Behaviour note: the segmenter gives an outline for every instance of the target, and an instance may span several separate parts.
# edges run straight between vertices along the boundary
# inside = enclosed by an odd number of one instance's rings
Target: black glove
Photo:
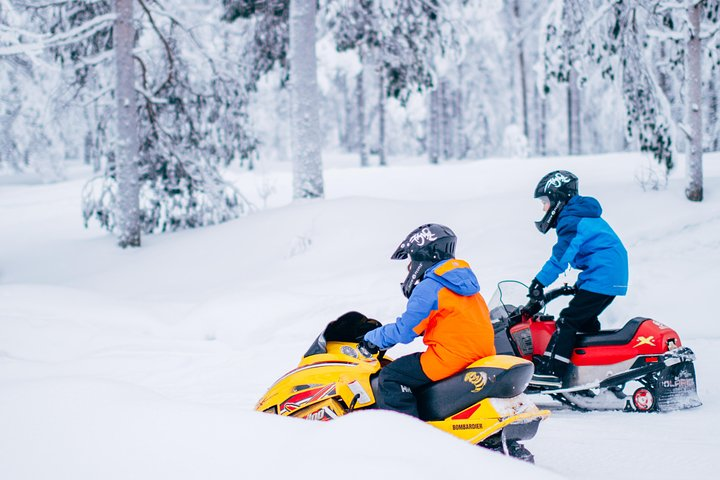
[[[530,287],[529,287],[527,296],[533,301],[538,302],[544,302],[544,285],[534,278],[531,283]]]
[[[372,343],[364,339],[358,343],[358,349],[362,355],[366,357],[370,357],[376,354],[380,351],[379,347]]]

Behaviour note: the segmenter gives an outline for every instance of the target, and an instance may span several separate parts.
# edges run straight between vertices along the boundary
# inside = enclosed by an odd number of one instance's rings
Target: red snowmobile
[[[675,330],[655,320],[636,316],[618,330],[601,331],[594,333],[579,333],[571,359],[571,364],[560,388],[529,386],[525,393],[543,393],[576,410],[618,410],[648,412],[653,411],[670,411],[701,406],[697,393],[694,363],[695,355],[690,348],[683,346],[679,336]],[[494,328],[497,354],[515,355],[537,363],[543,354],[555,329],[554,316],[544,314],[544,305],[561,296],[574,295],[576,289],[567,285],[547,292],[544,299],[539,305],[530,303],[522,305],[526,299],[527,287],[518,281],[502,281],[490,302],[491,316]]]

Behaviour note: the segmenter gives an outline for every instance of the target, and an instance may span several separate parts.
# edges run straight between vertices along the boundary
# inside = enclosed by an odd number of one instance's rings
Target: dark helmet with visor
[[[569,200],[578,194],[578,177],[568,171],[562,170],[556,170],[545,175],[540,181],[535,189],[534,197],[540,199],[549,205],[542,219],[534,223],[539,231],[544,234],[552,228],[555,228],[560,213]]]
[[[411,232],[392,254],[391,259],[396,260],[410,258],[410,263],[408,267],[408,274],[402,285],[403,294],[409,298],[414,288],[422,279],[428,269],[439,262],[447,259],[454,258],[455,248],[457,237],[451,229],[443,225],[431,223],[422,225]]]

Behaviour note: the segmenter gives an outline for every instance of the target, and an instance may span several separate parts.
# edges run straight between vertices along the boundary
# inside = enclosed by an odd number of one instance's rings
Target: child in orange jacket
[[[468,263],[454,257],[456,236],[448,227],[437,224],[425,224],[412,231],[391,256],[392,260],[410,258],[409,273],[403,284],[403,292],[408,299],[406,311],[394,323],[388,324],[367,333],[364,337],[363,347],[370,351],[389,348],[398,343],[410,343],[415,337],[423,335],[427,351],[401,357],[382,369],[379,375],[380,398],[378,406],[418,417],[417,405],[412,390],[453,375],[479,359],[495,354],[494,335],[486,303],[479,291],[479,284]]]

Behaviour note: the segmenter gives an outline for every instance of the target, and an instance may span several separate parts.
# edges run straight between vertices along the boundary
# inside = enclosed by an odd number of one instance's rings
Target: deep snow
[[[0,178],[0,478],[4,479],[311,478],[323,475],[357,478],[555,477],[612,478],[710,478],[717,463],[720,377],[712,367],[720,361],[720,341],[715,321],[720,246],[720,155],[705,156],[705,201],[697,205],[684,200],[681,164],[665,190],[643,192],[634,177],[648,160],[631,154],[541,159],[495,159],[430,166],[417,159],[392,158],[388,168],[355,168],[356,158],[324,154],[326,200],[292,203],[289,163],[263,165],[254,172],[227,172],[246,196],[264,209],[225,225],[145,238],[142,249],[121,251],[113,238],[94,226],[84,229],[80,213],[80,190],[90,172],[74,165],[66,182],[46,185]],[[271,417],[251,410],[266,388],[297,361],[326,322],[353,308],[388,323],[405,305],[399,287],[406,265],[388,260],[396,245],[415,226],[430,221],[448,224],[459,234],[458,255],[472,264],[488,301],[500,279],[530,280],[548,256],[555,235],[540,236],[532,224],[542,215],[531,195],[537,179],[553,168],[566,168],[581,176],[581,193],[599,198],[605,217],[623,238],[631,257],[630,295],[618,299],[602,317],[607,328],[620,327],[630,316],[647,315],[672,326],[698,355],[696,366],[702,407],[689,411],[648,415],[608,412],[583,414],[564,410],[543,396],[535,400],[554,409],[528,446],[536,456],[536,468],[465,444],[422,423],[387,412],[363,412],[326,424]],[[391,350],[394,357],[423,347],[418,342]]]

